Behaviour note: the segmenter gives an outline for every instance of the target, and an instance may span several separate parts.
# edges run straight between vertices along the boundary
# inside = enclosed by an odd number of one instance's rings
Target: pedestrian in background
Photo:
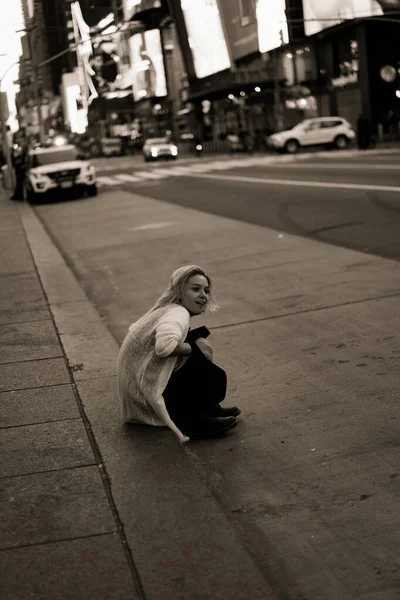
[[[13,195],[10,199],[17,200],[23,200],[23,185],[26,171],[27,151],[25,144],[24,144],[14,149],[12,155],[12,163],[14,168],[16,181],[15,189]]]
[[[214,311],[218,308],[212,293],[212,284],[210,279],[199,266],[191,265],[179,268],[172,274],[169,286],[156,303],[143,317],[131,325],[119,353],[117,369],[118,387],[124,422],[137,423],[170,427],[182,442],[192,438],[218,437],[235,427],[240,410],[236,407],[223,408],[220,404],[225,398],[227,381],[225,371],[213,363],[212,347],[206,339],[210,333],[205,326],[189,331],[190,319],[195,316]]]
[[[356,126],[357,140],[358,148],[361,150],[365,150],[369,148],[371,143],[371,136],[370,125],[368,119],[362,114],[360,114],[357,120]]]

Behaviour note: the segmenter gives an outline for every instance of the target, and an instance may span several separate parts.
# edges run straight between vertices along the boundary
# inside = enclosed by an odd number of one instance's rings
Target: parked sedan
[[[345,149],[355,137],[355,133],[352,127],[348,121],[340,117],[324,117],[318,118],[307,119],[299,123],[291,129],[274,134],[268,137],[268,145],[272,148],[279,151],[285,151],[292,154],[296,153],[300,147],[324,145],[332,145],[339,149]]]
[[[145,141],[142,152],[143,152],[144,159],[146,162],[153,161],[157,160],[161,158],[168,159],[176,159],[178,155],[178,149],[176,145],[172,143],[169,139],[165,137],[159,138],[150,138]]]

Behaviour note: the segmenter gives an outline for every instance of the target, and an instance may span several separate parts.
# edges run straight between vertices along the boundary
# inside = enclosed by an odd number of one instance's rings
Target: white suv
[[[299,148],[303,146],[326,145],[333,145],[339,149],[345,149],[355,137],[355,133],[352,127],[348,121],[340,117],[321,117],[317,118],[307,119],[295,125],[292,129],[280,132],[269,136],[268,141],[268,145],[276,150],[283,150],[292,154],[297,152]]]
[[[50,192],[68,190],[87,191],[89,196],[95,196],[97,192],[95,168],[89,161],[82,159],[76,147],[71,145],[40,147],[30,151],[27,162],[24,186],[24,198],[31,203],[38,197],[44,197]]]

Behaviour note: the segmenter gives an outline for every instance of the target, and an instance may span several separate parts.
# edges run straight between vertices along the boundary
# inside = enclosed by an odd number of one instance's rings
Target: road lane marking
[[[300,162],[294,165],[291,165],[292,168],[296,168],[298,164],[301,168],[312,169],[316,168],[339,169],[366,169],[370,170],[374,169],[385,170],[400,170],[400,165],[396,165],[390,164],[382,165],[353,163],[351,164],[329,163],[301,163]],[[273,167],[275,166],[282,167],[287,167],[287,165],[276,163],[276,164],[267,165]]]
[[[400,186],[388,186],[378,185],[358,184],[327,182],[322,182],[298,180],[278,179],[236,176],[207,174],[194,174],[190,177],[198,178],[222,180],[252,183],[275,184],[291,186],[314,187],[340,189],[368,190],[373,191],[380,191],[400,193]]]
[[[156,223],[151,223],[145,224],[131,228],[130,227],[129,231],[139,231],[144,230],[159,229],[172,226],[176,224],[176,222],[160,222]]]
[[[141,181],[141,178],[133,175],[122,173],[117,174],[113,175],[113,177],[123,182],[137,182]]]

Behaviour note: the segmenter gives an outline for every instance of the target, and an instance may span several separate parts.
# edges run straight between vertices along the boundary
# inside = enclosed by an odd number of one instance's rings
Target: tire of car
[[[334,141],[334,145],[337,149],[342,150],[346,149],[348,145],[349,141],[347,137],[344,135],[338,135],[335,139]]]
[[[88,195],[89,197],[93,197],[97,196],[97,188],[96,184],[91,184],[93,185],[88,186]]]
[[[289,139],[285,144],[284,148],[286,152],[290,154],[296,154],[299,148],[299,144],[297,140],[295,139]]]

